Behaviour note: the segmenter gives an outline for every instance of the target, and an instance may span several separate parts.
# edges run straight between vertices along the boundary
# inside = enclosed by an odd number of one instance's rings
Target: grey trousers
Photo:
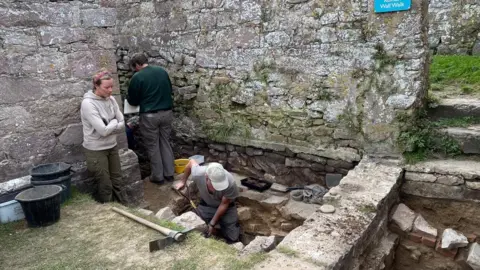
[[[150,180],[160,182],[165,180],[164,177],[170,177],[174,175],[174,158],[172,149],[170,143],[171,126],[173,119],[173,113],[170,109],[169,111],[161,111],[154,113],[144,113],[140,114],[140,122],[139,126],[150,161],[151,169],[151,175]]]
[[[233,243],[239,240],[240,231],[240,227],[238,217],[237,208],[236,206],[232,206],[227,209],[224,215],[220,219],[219,223],[221,230],[222,236],[226,239],[228,243]],[[218,208],[199,204],[197,209],[204,220],[209,223],[214,216]]]

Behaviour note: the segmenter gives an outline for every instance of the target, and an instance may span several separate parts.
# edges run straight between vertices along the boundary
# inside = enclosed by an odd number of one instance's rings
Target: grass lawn
[[[442,97],[457,96],[461,95],[480,96],[480,56],[456,55],[450,55],[446,56],[442,55],[433,56],[430,68],[430,89],[435,96]]]
[[[112,206],[122,207],[116,204],[99,204],[93,201],[88,195],[75,193],[73,199],[62,206],[60,222],[47,227],[30,229],[24,221],[0,225],[0,269],[7,269],[179,269],[185,270],[204,269],[249,269],[264,260],[268,255],[261,253],[242,257],[238,256],[237,250],[223,242],[204,238],[198,233],[190,233],[185,241],[181,243],[176,243],[165,250],[149,253],[148,242],[160,238],[161,234],[140,224],[112,211]],[[158,221],[155,222],[165,226],[175,226],[171,223]],[[156,218],[148,218],[153,222]]]

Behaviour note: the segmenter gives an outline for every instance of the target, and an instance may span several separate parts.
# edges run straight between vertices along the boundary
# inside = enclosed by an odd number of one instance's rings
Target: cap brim
[[[213,186],[215,190],[219,191],[223,191],[223,190],[227,189],[229,184],[227,176],[226,176],[224,180],[225,181],[219,182],[215,182],[211,181],[212,185]]]

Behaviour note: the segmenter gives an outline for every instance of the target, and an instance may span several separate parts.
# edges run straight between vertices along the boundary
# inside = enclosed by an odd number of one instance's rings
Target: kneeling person
[[[202,218],[208,223],[208,233],[211,235],[216,224],[220,224],[222,236],[230,243],[239,241],[240,227],[238,221],[238,215],[234,200],[238,197],[238,189],[232,175],[224,169],[222,165],[218,163],[211,163],[207,166],[200,166],[194,160],[190,160],[189,164],[185,168],[184,176],[181,183],[176,186],[177,189],[182,189],[185,185],[188,178],[191,175],[199,190],[201,201],[197,209]]]

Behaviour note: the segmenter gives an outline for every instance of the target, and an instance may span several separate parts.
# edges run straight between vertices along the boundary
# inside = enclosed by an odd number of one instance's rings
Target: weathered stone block
[[[59,138],[59,142],[65,145],[81,145],[83,141],[83,125],[81,124],[72,124],[68,126],[67,126],[65,130],[60,134]]]
[[[466,247],[469,243],[467,238],[461,233],[449,228],[445,229],[442,235],[441,248],[444,249],[451,249],[463,247]]]
[[[240,207],[236,210],[238,211],[238,216],[240,221],[245,221],[251,219],[252,215],[251,213],[251,209],[248,207]]]
[[[411,181],[428,182],[434,182],[438,179],[437,178],[436,176],[432,174],[416,173],[410,172],[406,172],[405,175],[405,180]]]
[[[197,215],[193,212],[189,211],[189,212],[183,214],[173,219],[172,222],[173,222],[185,228],[194,228],[202,233],[205,229],[206,231],[207,224]]]
[[[413,232],[419,233],[423,236],[425,236],[435,238],[437,237],[437,229],[433,227],[425,220],[421,214],[419,214],[415,220],[413,226]]]
[[[477,243],[475,243],[470,247],[467,259],[467,263],[475,270],[480,270],[480,245]]]
[[[176,219],[176,215],[175,215],[170,207],[165,207],[161,209],[155,214],[156,219],[157,218],[163,220],[167,220],[169,221],[174,219],[175,217]]]
[[[403,231],[407,232],[411,231],[416,215],[414,211],[413,211],[404,204],[399,204],[394,211],[392,218],[393,222],[395,222]]]
[[[79,28],[57,27],[48,27],[40,27],[38,30],[40,37],[40,41],[41,45],[48,45],[46,46],[57,44],[66,44],[83,41],[86,41],[86,36],[83,28]]]
[[[445,175],[441,175],[440,177],[439,175],[436,182],[440,184],[449,185],[461,185],[465,183],[465,182],[461,176]]]

